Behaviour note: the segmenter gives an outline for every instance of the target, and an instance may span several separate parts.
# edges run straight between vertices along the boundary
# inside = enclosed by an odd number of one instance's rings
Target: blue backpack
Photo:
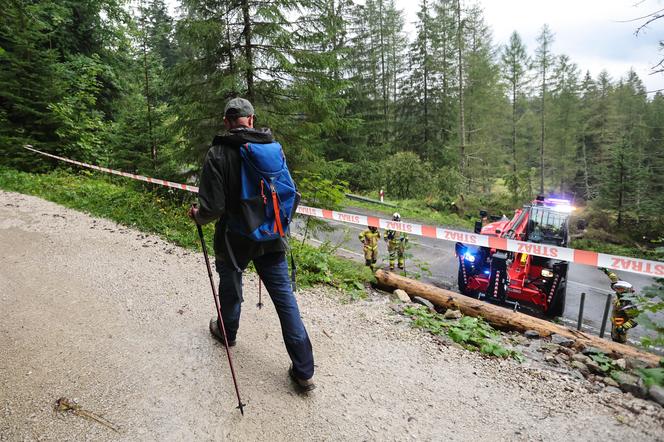
[[[269,241],[284,237],[287,233],[293,216],[299,202],[299,194],[290,174],[282,147],[277,141],[265,144],[253,143],[246,143],[240,147],[241,163],[241,188],[240,197],[241,219],[229,218],[228,231],[242,235],[258,242]]]

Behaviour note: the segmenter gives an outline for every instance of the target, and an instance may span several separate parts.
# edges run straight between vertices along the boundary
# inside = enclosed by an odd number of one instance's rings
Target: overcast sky
[[[567,54],[578,66],[582,74],[588,69],[595,78],[601,70],[606,69],[615,81],[633,68],[645,84],[647,91],[664,89],[664,74],[650,75],[650,67],[657,63],[664,54],[659,48],[658,41],[664,39],[664,18],[654,23],[637,37],[633,34],[641,21],[625,23],[620,22],[643,16],[664,8],[664,0],[474,0],[482,6],[486,22],[493,31],[495,45],[507,43],[511,33],[515,30],[519,32],[531,55],[536,47],[536,38],[543,24],[547,23],[556,36],[552,49],[555,54]],[[411,35],[414,31],[414,24],[420,0],[396,0],[398,7],[404,10],[407,22],[406,29]],[[173,12],[179,0],[167,0]]]
[[[511,33],[517,30],[531,55],[537,46],[536,39],[543,24],[547,23],[556,36],[552,49],[555,54],[567,54],[583,73],[588,69],[594,77],[605,68],[614,80],[620,79],[632,67],[645,84],[647,90],[664,89],[664,74],[650,75],[650,67],[657,63],[664,53],[658,51],[658,40],[664,40],[664,18],[654,23],[637,37],[633,33],[641,22],[619,23],[623,21],[633,19],[664,8],[664,0],[477,0],[484,11],[485,21],[493,31],[495,44],[503,44],[507,42]],[[414,0],[397,0],[398,6],[406,12],[407,29],[412,31],[418,8]]]

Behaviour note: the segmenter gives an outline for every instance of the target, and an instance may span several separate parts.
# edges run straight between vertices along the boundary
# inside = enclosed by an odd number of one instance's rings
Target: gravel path
[[[276,316],[269,300],[262,311],[255,309],[257,283],[254,275],[246,275],[244,312],[233,356],[246,409],[244,418],[238,412],[223,347],[209,336],[207,328],[213,305],[202,257],[148,235],[32,197],[0,190],[0,440],[359,440],[635,440],[664,440],[664,408],[621,394],[594,392],[589,382],[532,365],[491,359],[453,347],[440,346],[430,336],[410,328],[407,321],[389,308],[389,299],[377,294],[365,301],[344,304],[336,291],[321,288],[302,290],[297,297],[315,349],[318,389],[306,397],[294,392],[286,374],[288,363]],[[75,415],[54,413],[52,404],[62,395],[76,400],[83,408],[102,415],[119,428],[119,433]]]

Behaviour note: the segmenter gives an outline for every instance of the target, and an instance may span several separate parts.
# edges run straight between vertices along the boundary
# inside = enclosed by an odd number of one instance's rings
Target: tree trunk
[[[423,29],[424,33],[423,50],[423,60],[424,100],[424,142],[427,147],[427,151],[428,159],[431,160],[431,156],[428,151],[429,131],[429,111],[428,88],[428,49],[427,45],[428,37],[428,16],[426,0],[424,0],[423,9],[425,12],[423,19]]]
[[[628,357],[640,359],[653,366],[659,364],[659,357],[653,354],[647,353],[630,346],[606,340],[547,321],[517,312],[453,292],[436,287],[383,270],[378,270],[375,275],[378,282],[381,286],[392,288],[399,288],[405,291],[411,296],[419,296],[428,300],[439,307],[457,309],[467,316],[481,317],[499,329],[523,332],[527,330],[535,330],[543,337],[550,336],[554,333],[574,340],[576,348],[589,347],[596,347],[616,357]]]
[[[384,127],[388,126],[387,125],[388,117],[388,108],[387,85],[387,80],[385,64],[385,56],[384,33],[384,17],[383,0],[379,0],[379,22],[380,30],[379,34],[380,38],[381,67],[382,92],[383,104],[383,117]]]
[[[156,168],[157,156],[157,148],[155,139],[153,133],[152,114],[150,98],[149,77],[147,57],[147,31],[145,21],[145,14],[146,12],[141,1],[140,9],[141,11],[141,20],[143,35],[142,41],[144,76],[144,85],[147,109],[148,131],[151,147],[151,157],[153,164],[153,168]]]
[[[512,108],[512,158],[513,156],[512,167],[513,172],[516,176],[517,168],[516,142],[516,121],[517,107],[516,103],[517,91],[517,83],[518,81],[515,75],[512,85],[512,97],[513,99]]]
[[[540,160],[540,194],[544,194],[544,153],[545,131],[545,104],[546,82],[546,67],[544,64],[542,72],[542,85],[541,108],[541,125]]]
[[[591,198],[591,192],[589,184],[588,164],[587,159],[587,148],[586,150],[587,139],[585,136],[582,143],[583,164],[584,170],[583,169],[584,177],[584,184],[585,198],[588,202]]]
[[[252,43],[252,30],[250,14],[250,9],[248,0],[243,0],[241,5],[243,16],[243,22],[244,26],[243,33],[245,41],[245,56],[247,65],[245,72],[247,87],[247,99],[253,103],[255,101],[254,78],[254,69]]]
[[[462,176],[465,176],[466,161],[465,142],[465,130],[464,107],[464,97],[463,74],[462,49],[462,31],[463,33],[461,18],[461,11],[460,0],[457,0],[457,28],[458,62],[459,106],[459,132],[460,154],[460,167]]]
[[[622,227],[623,219],[624,192],[624,183],[625,177],[624,168],[625,170],[624,164],[624,160],[623,151],[621,147],[620,160],[619,187],[618,204],[618,214],[617,221],[618,227]],[[624,149],[624,143],[623,146]]]

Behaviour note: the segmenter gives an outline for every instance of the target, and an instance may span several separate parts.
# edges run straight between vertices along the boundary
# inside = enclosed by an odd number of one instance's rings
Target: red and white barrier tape
[[[550,245],[546,245],[478,234],[413,223],[397,222],[375,217],[328,210],[299,205],[297,213],[308,216],[365,226],[373,226],[441,240],[465,243],[469,245],[487,247],[549,258],[596,267],[601,267],[654,277],[664,277],[664,263],[655,261],[600,253]],[[198,187],[119,171],[76,161],[39,151],[29,146],[23,146],[27,149],[36,153],[83,167],[155,184],[197,193]]]
[[[198,192],[198,187],[149,177],[120,171],[80,162],[40,151],[29,145],[25,145],[24,148],[31,151],[48,157],[87,168],[100,171],[125,177],[146,182],[188,191],[196,193]]]

